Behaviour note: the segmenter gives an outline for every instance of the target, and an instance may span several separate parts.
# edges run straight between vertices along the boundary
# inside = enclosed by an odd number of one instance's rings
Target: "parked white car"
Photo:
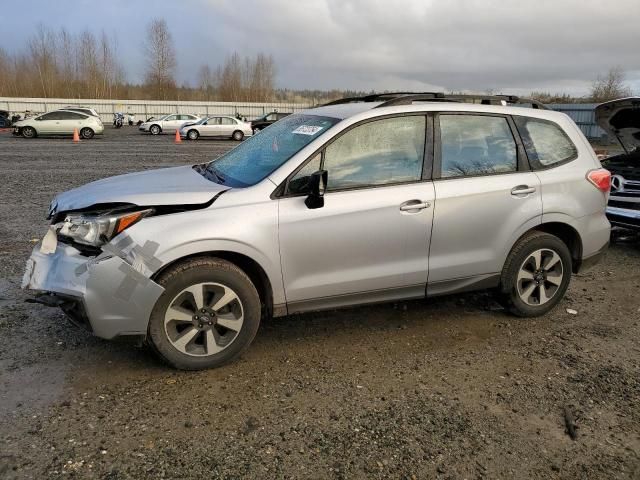
[[[230,138],[237,141],[241,141],[244,137],[248,137],[253,135],[251,124],[243,121],[231,116],[217,115],[204,118],[197,122],[184,124],[180,130],[180,137],[195,140],[201,137],[217,137]]]
[[[161,133],[172,133],[179,129],[185,122],[196,122],[202,119],[198,116],[193,114],[169,114],[143,123],[139,125],[139,130],[143,132],[148,132],[153,135],[157,135]]]
[[[92,108],[83,106],[67,106],[60,109],[61,110],[66,110],[73,111],[84,114],[94,116],[100,118],[100,116],[96,110]]]
[[[13,124],[13,135],[20,135],[26,138],[33,138],[39,135],[71,135],[77,129],[81,138],[89,139],[104,132],[104,127],[100,119],[92,115],[85,114],[75,111],[61,109],[19,121]]]

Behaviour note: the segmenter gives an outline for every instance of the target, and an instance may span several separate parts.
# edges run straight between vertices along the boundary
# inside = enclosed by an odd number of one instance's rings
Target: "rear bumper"
[[[616,207],[607,207],[606,211],[607,217],[612,225],[636,230],[640,230],[640,210],[627,209]]]
[[[609,246],[609,241],[600,250],[593,254],[587,257],[583,258],[580,265],[579,272],[583,272],[590,269],[597,264],[602,260],[607,251]]]

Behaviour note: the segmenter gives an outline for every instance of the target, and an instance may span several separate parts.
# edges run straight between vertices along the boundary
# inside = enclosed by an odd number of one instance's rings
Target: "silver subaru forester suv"
[[[51,227],[28,260],[22,286],[35,291],[37,302],[62,308],[73,321],[106,340],[121,335],[142,335],[162,358],[178,369],[198,369],[218,366],[238,356],[254,340],[261,318],[366,303],[413,299],[478,289],[495,289],[509,311],[520,316],[544,315],[561,300],[573,274],[598,261],[608,246],[611,227],[605,215],[610,179],[579,129],[567,116],[511,97],[477,98],[436,94],[398,95],[385,94],[339,101],[286,117],[210,163],[129,174],[101,180],[58,195],[50,206]]]

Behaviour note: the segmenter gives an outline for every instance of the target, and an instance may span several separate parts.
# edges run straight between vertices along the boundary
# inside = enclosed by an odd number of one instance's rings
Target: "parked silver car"
[[[13,124],[13,134],[22,136],[26,138],[33,138],[39,135],[72,135],[77,128],[80,138],[89,139],[94,137],[92,136],[103,134],[104,130],[104,126],[99,118],[94,116],[70,110],[60,109],[37,116],[18,121]]]
[[[237,141],[241,141],[246,137],[253,136],[253,131],[250,124],[231,116],[217,115],[204,118],[197,122],[190,122],[183,125],[180,129],[180,134],[181,138],[187,138],[191,140],[196,140],[200,137],[209,137],[230,138]]]
[[[200,120],[199,116],[191,114],[170,114],[168,115],[161,116],[142,123],[138,127],[140,131],[150,133],[153,135],[157,135],[161,133],[173,133],[179,129],[184,124],[188,122],[196,122]]]
[[[181,370],[220,366],[240,354],[253,340],[262,317],[376,302],[425,297],[476,289],[495,288],[509,311],[520,316],[544,315],[561,300],[574,273],[598,261],[607,247],[611,230],[605,214],[610,178],[577,126],[563,113],[537,109],[452,102],[417,102],[419,96],[331,105],[289,115],[211,163],[129,174],[100,180],[58,195],[51,204],[49,230],[28,261],[22,286],[35,291],[40,302],[60,307],[73,319],[101,338],[142,334],[164,360]]]

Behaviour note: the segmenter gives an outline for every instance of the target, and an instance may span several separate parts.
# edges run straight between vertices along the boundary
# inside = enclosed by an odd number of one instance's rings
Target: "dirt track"
[[[70,326],[59,311],[23,302],[25,294],[17,288],[33,241],[46,231],[45,211],[54,193],[98,178],[129,171],[205,161],[226,151],[234,142],[202,141],[174,145],[169,136],[151,138],[126,128],[121,131],[107,130],[105,137],[73,145],[69,139],[37,139],[28,141],[0,131],[0,372],[0,478],[423,478],[607,478],[640,478],[640,237],[617,239],[604,262],[591,272],[574,278],[563,304],[546,317],[526,320],[506,316],[486,293],[287,317],[263,323],[253,346],[242,359],[222,369],[196,373],[177,372],[166,368],[132,338],[106,343]],[[565,433],[564,408],[574,414],[578,428],[575,442]],[[578,315],[567,314],[566,308],[577,309]]]

